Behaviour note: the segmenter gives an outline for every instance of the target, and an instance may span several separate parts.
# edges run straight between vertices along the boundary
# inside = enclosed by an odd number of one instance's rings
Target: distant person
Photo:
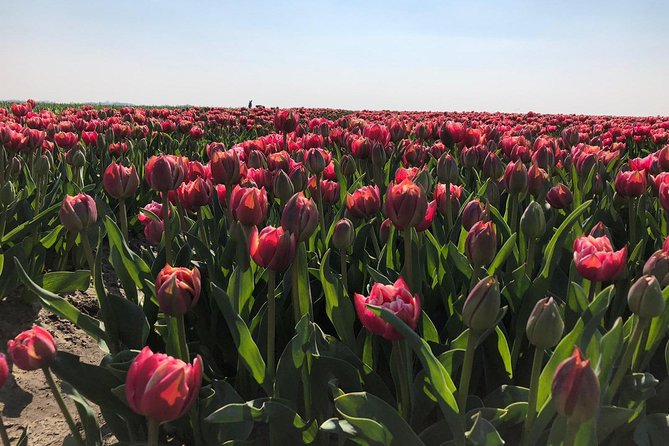
[[[251,109],[252,107],[252,102],[254,101],[250,100],[248,104],[248,108]]]

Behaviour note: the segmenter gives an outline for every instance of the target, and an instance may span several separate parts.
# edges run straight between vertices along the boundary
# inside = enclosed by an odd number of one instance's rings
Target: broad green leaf
[[[516,248],[516,242],[517,234],[513,233],[498,252],[488,269],[488,275],[494,275],[498,268],[500,268],[508,257]]]
[[[473,424],[470,430],[466,434],[469,441],[476,445],[483,446],[500,446],[504,444],[504,441],[493,425],[478,413],[473,418]]]
[[[52,217],[56,210],[60,208],[61,203],[57,203],[38,214],[31,220],[20,224],[0,238],[0,244],[4,245],[5,244],[13,241],[32,229],[36,225],[40,225],[43,221]]]
[[[669,415],[662,413],[656,413],[645,416],[637,426],[634,433],[634,440],[637,446],[660,446],[666,444],[667,440],[669,437]]]
[[[37,280],[37,283],[46,290],[53,293],[67,293],[77,291],[85,291],[88,289],[90,282],[90,271],[86,270],[81,270],[77,271],[65,271],[47,272]]]
[[[352,349],[355,349],[355,335],[353,330],[355,321],[355,312],[350,297],[345,294],[343,285],[339,279],[335,277],[328,263],[329,257],[331,250],[328,249],[321,260],[320,274],[321,284],[324,292],[326,305],[326,310],[328,317],[333,324],[340,339]]]
[[[70,384],[63,380],[61,387],[64,394],[74,401],[85,435],[84,441],[86,446],[101,446],[102,442],[101,433],[95,412],[91,408],[87,401]]]

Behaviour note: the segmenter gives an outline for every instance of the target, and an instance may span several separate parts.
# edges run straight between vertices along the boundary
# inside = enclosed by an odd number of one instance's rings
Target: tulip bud
[[[318,174],[322,172],[325,168],[327,164],[322,151],[317,148],[312,148],[307,151],[306,158],[306,165],[309,170],[312,174]]]
[[[465,250],[467,257],[472,265],[476,268],[490,264],[493,260],[497,252],[497,240],[493,224],[491,221],[484,222],[480,221],[474,224],[468,232],[465,243]]]
[[[370,152],[371,152],[371,158],[373,166],[382,167],[386,165],[387,159],[387,155],[384,147],[380,144],[377,143],[372,145]]]
[[[282,212],[281,222],[281,226],[292,233],[295,234],[299,242],[308,240],[318,225],[319,219],[318,210],[313,200],[307,197],[301,192],[293,195],[286,204]]]
[[[266,160],[264,154],[259,150],[251,150],[248,156],[247,164],[249,168],[253,168],[258,169],[265,167]]]
[[[487,202],[492,206],[499,208],[500,198],[501,200],[501,195],[499,187],[497,183],[493,182],[488,182],[485,192],[485,197]]]
[[[97,208],[94,199],[85,193],[81,193],[72,197],[68,195],[64,198],[60,208],[59,215],[60,221],[67,230],[73,232],[81,232],[96,222],[97,218]]]
[[[536,201],[532,201],[528,206],[521,217],[520,224],[521,230],[528,239],[537,239],[542,237],[546,229],[546,223],[543,209]]]
[[[11,179],[12,178],[16,178],[21,171],[22,169],[22,164],[20,158],[19,158],[15,156],[11,158],[8,169],[8,173]],[[39,160],[41,158],[38,158],[38,162]]]
[[[290,199],[294,194],[294,188],[289,176],[282,170],[278,170],[275,174],[273,182],[273,190],[275,195],[278,196],[282,203],[284,203]]]
[[[427,197],[423,188],[407,178],[398,184],[390,184],[387,191],[387,196],[384,205],[384,210],[386,215],[398,229],[403,231],[408,228],[416,226],[423,221],[428,207]]]
[[[526,327],[526,334],[530,343],[540,349],[547,349],[553,347],[559,343],[564,329],[564,323],[562,319],[556,301],[551,297],[545,297],[537,302],[529,317]]]
[[[543,169],[539,167],[535,164],[533,164],[528,171],[528,190],[530,194],[536,198],[542,197],[546,190],[548,183],[548,174]]]
[[[258,266],[266,268],[276,272],[282,272],[288,269],[292,261],[295,254],[297,240],[295,235],[286,230],[282,227],[275,228],[271,226],[266,226],[260,233],[256,227],[253,228],[249,239],[249,253],[251,257]]]
[[[659,250],[650,257],[645,264],[642,273],[655,276],[660,284],[660,287],[663,288],[669,285],[669,252],[663,250]]]
[[[499,287],[497,280],[493,277],[489,276],[477,282],[477,284],[470,292],[464,303],[462,313],[463,323],[472,330],[480,332],[493,327],[497,319],[501,303]]]
[[[202,360],[199,355],[189,364],[177,359],[161,353],[153,353],[147,345],[134,359],[128,370],[125,383],[125,394],[128,405],[134,412],[158,422],[167,422],[176,420],[188,412],[197,399],[201,386],[203,370]]]
[[[642,319],[649,319],[659,315],[663,312],[665,305],[663,294],[658,281],[655,276],[649,275],[644,275],[637,280],[630,288],[628,294],[628,305],[631,311],[636,314]]]
[[[198,269],[194,268],[191,270],[181,267],[173,267],[167,264],[159,273],[155,282],[155,288],[156,296],[161,311],[171,316],[178,316],[186,314],[198,301],[201,289],[201,277]]]
[[[240,161],[235,150],[231,149],[227,151],[217,151],[213,153],[210,163],[211,174],[214,182],[220,184],[224,184],[228,186],[238,183],[241,176],[241,166]]]
[[[9,376],[9,369],[5,355],[2,353],[0,353],[0,389],[3,387],[7,380]]]
[[[553,187],[547,192],[546,197],[546,201],[550,204],[552,208],[557,209],[564,209],[572,203],[573,199],[573,194],[563,183],[559,183]]]
[[[505,169],[503,164],[499,157],[493,152],[489,152],[483,163],[482,170],[485,176],[491,180],[496,181],[500,179],[504,174]]]
[[[669,145],[665,145],[659,152],[657,156],[659,166],[662,171],[669,172]]]
[[[139,185],[139,177],[134,166],[134,165],[128,168],[114,162],[112,162],[106,169],[103,175],[103,185],[106,192],[111,196],[118,199],[123,199],[132,197],[135,193]]]
[[[510,194],[521,196],[527,192],[528,188],[528,173],[526,167],[522,161],[519,160],[515,162],[510,162],[507,166],[504,176],[507,188]]]
[[[4,207],[10,205],[14,200],[16,196],[14,185],[10,180],[4,184],[0,190],[0,206]]]
[[[52,157],[49,152],[45,152],[37,158],[34,168],[34,175],[37,177],[44,176],[48,176],[50,170],[53,163],[52,161]]]
[[[392,226],[392,222],[387,217],[381,224],[379,228],[379,236],[380,242],[385,245],[388,241],[390,234],[390,233]]]
[[[9,340],[7,344],[7,351],[13,363],[22,370],[29,371],[35,370],[49,366],[56,359],[57,350],[54,339],[49,332],[40,326],[34,325],[32,329],[23,332],[16,336],[13,340]]]
[[[419,172],[413,180],[414,183],[422,187],[426,191],[431,189],[431,177],[425,168],[419,171]]]
[[[344,177],[350,178],[356,170],[356,163],[354,158],[351,155],[347,154],[341,157],[340,164],[341,172]]]
[[[610,240],[612,239],[612,235],[610,231],[606,225],[602,222],[601,221],[596,224],[592,228],[589,233],[590,236],[597,238],[601,237],[605,237],[609,239]]]
[[[449,153],[445,153],[438,159],[437,170],[437,174],[440,182],[448,184],[449,183],[457,183],[459,178],[459,174],[457,165],[453,157]]]
[[[304,191],[304,190],[307,185],[307,176],[305,170],[302,168],[295,168],[289,175],[290,179],[293,185],[295,193]]]
[[[474,225],[474,224],[481,220],[484,210],[483,206],[478,198],[476,198],[467,203],[463,209],[461,219],[463,228],[468,232]]]
[[[229,206],[235,219],[245,226],[254,226],[259,224],[267,218],[268,206],[267,194],[263,188],[259,189],[255,187],[245,187],[235,186],[231,194],[230,202]]]
[[[558,365],[552,380],[552,398],[558,413],[574,423],[582,423],[594,417],[598,413],[600,398],[600,387],[598,379],[589,364],[589,360],[584,360],[579,348],[575,347],[574,352],[571,356]]]
[[[347,218],[343,218],[336,223],[332,237],[332,243],[334,247],[341,251],[345,250],[352,246],[355,239],[355,229],[351,221]]]

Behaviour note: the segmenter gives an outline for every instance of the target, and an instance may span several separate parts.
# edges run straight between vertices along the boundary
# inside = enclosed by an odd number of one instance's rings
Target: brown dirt
[[[29,444],[41,446],[60,446],[70,431],[53,397],[41,371],[26,372],[13,366],[10,378],[0,392],[0,410],[4,404],[2,414],[11,442],[15,445],[24,427],[28,428]],[[23,298],[17,293],[0,302],[0,350],[5,350],[6,342],[22,331],[31,328],[33,324],[41,325],[54,336],[58,349],[80,356],[83,362],[99,364],[104,355],[95,342],[74,325],[42,309],[36,304],[28,303],[29,298]],[[68,300],[83,312],[93,314],[97,313],[97,303],[94,292],[90,291],[86,293],[75,293],[67,296]],[[105,444],[113,444],[113,438],[105,428],[103,418],[98,414],[99,422],[102,429]],[[65,397],[66,402],[73,416],[77,419],[74,404]],[[98,408],[91,404],[95,411]]]

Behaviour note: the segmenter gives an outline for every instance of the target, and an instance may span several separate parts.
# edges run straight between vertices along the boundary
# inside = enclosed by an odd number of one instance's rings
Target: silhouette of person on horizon
[[[252,102],[254,101],[250,100],[248,104],[248,108],[251,109],[252,107]]]

